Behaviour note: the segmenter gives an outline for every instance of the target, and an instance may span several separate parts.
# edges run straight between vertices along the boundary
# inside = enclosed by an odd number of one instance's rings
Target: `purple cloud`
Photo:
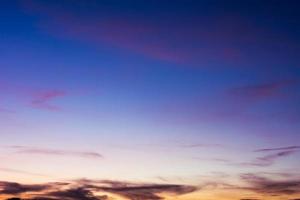
[[[273,165],[279,158],[285,157],[293,154],[297,152],[296,151],[290,150],[286,151],[282,151],[275,153],[267,155],[261,157],[257,157],[254,161],[249,162],[239,163],[242,165],[251,166],[255,166],[264,167]]]
[[[183,22],[175,19],[171,19],[155,21],[143,16],[114,15],[111,17],[101,15],[102,7],[96,4],[88,4],[80,2],[72,3],[72,7],[61,3],[54,4],[50,2],[30,1],[23,1],[23,7],[27,13],[39,16],[41,21],[40,28],[56,36],[84,42],[98,46],[107,46],[114,47],[155,59],[188,65],[197,66],[212,66],[208,64],[220,61],[226,64],[236,64],[251,62],[251,56],[248,56],[249,50],[242,49],[241,46],[263,45],[264,49],[268,49],[274,48],[274,40],[278,41],[278,35],[267,29],[265,30],[255,24],[248,21],[241,16],[232,17],[224,15],[218,18],[209,18],[210,24],[202,23],[203,19],[199,16],[195,16],[191,19]],[[289,51],[293,50],[293,43],[288,37],[282,37],[281,41]],[[88,13],[83,16],[75,10],[77,9],[83,9],[88,7],[91,6]]]
[[[241,175],[241,179],[243,180],[251,186],[243,188],[248,190],[267,195],[277,195],[275,196],[282,195],[286,195],[299,194],[300,192],[300,180],[297,179],[293,180],[274,180],[259,176],[250,173]]]
[[[263,99],[268,98],[277,97],[284,94],[284,89],[290,87],[292,87],[299,84],[299,80],[283,80],[281,81],[277,81],[269,83],[253,85],[251,85],[240,87],[235,88],[230,91],[231,94],[238,96],[250,98],[255,99]]]
[[[287,147],[282,147],[268,148],[264,148],[255,150],[254,152],[263,152],[278,151],[293,151],[300,150],[300,146],[289,146]]]
[[[52,111],[57,111],[61,110],[61,108],[55,105],[52,105],[50,102],[55,99],[66,96],[66,92],[65,91],[55,90],[46,90],[44,91],[37,91],[32,94],[32,99],[30,103],[32,107],[49,110]]]

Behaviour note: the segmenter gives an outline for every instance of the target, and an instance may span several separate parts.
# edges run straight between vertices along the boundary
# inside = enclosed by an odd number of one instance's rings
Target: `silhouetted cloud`
[[[100,159],[104,157],[100,154],[100,153],[88,151],[78,151],[60,150],[56,149],[38,148],[22,146],[9,146],[9,148],[16,149],[17,151],[17,153],[34,154],[48,155],[65,156],[72,156],[85,158]]]
[[[107,199],[105,196],[99,197],[94,196],[92,192],[84,188],[82,188],[78,187],[80,188],[68,189],[63,191],[59,191],[51,192],[45,195],[52,197],[54,197],[58,199],[64,199],[81,200],[102,200]]]
[[[23,185],[18,183],[12,182],[0,182],[0,194],[6,194],[15,195],[28,192],[37,192],[45,190],[49,188],[49,186],[47,185]]]
[[[249,174],[245,174],[241,175],[242,180],[246,181],[250,186],[244,189],[247,189],[253,191],[257,193],[272,195],[287,195],[296,194],[300,193],[300,180],[298,179],[278,180],[274,180],[260,176],[258,176],[254,174],[248,173]]]
[[[261,199],[253,198],[244,198],[242,199],[239,200],[259,200]]]
[[[105,191],[114,193],[132,199],[157,200],[162,199],[164,199],[163,198],[159,196],[159,193],[165,192],[170,193],[177,195],[179,195],[193,192],[197,189],[195,187],[179,185],[161,185],[157,184],[159,185],[146,185],[134,186],[108,187],[104,187],[100,188]]]
[[[104,180],[93,180],[84,179],[80,180],[76,180],[68,183],[61,182],[49,183],[38,185],[23,185],[18,183],[10,182],[0,182],[0,194],[13,195],[20,195],[25,194],[30,197],[25,200],[57,200],[61,199],[76,200],[104,200],[109,199],[109,194],[117,195],[134,200],[159,200],[164,199],[161,195],[161,193],[167,193],[172,194],[176,196],[184,194],[191,193],[197,190],[198,188],[193,186],[173,184],[154,184],[136,183],[116,181]],[[101,192],[103,193],[101,196]]]

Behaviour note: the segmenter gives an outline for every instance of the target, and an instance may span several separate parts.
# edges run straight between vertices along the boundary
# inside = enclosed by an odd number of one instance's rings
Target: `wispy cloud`
[[[271,166],[277,162],[280,159],[297,153],[300,149],[298,146],[290,146],[288,147],[273,148],[259,149],[253,151],[256,153],[265,153],[265,155],[260,156],[256,156],[256,158],[250,161],[247,161],[243,162],[222,158],[211,158],[207,159],[195,158],[198,159],[216,162],[225,164],[233,166],[255,167],[266,167]]]
[[[293,151],[300,150],[300,146],[296,146],[298,145],[294,146],[280,147],[268,148],[256,149],[255,152],[263,152],[278,151]]]
[[[257,166],[264,167],[273,165],[279,158],[286,157],[295,153],[297,152],[292,150],[288,150],[286,151],[282,151],[275,153],[269,154],[264,156],[258,157],[254,160],[250,162],[239,163],[241,164],[239,165],[252,166]]]
[[[26,171],[16,169],[10,168],[8,168],[0,167],[0,171],[10,173],[23,174],[33,176],[43,176],[43,177],[47,175],[36,173],[34,173]]]
[[[38,109],[52,111],[59,111],[63,108],[59,106],[54,103],[54,101],[60,98],[66,97],[68,94],[68,92],[62,89],[44,88],[39,88],[19,85],[15,85],[12,83],[6,83],[3,87],[2,91],[4,94],[4,96],[11,97],[15,98],[18,103],[25,106]],[[9,113],[13,113],[18,112],[13,108],[11,108],[0,105],[0,113],[2,112]]]
[[[214,144],[198,143],[191,143],[189,144],[179,144],[178,146],[182,148],[225,148],[225,146],[221,144]]]
[[[62,97],[66,96],[68,94],[64,91],[60,90],[46,90],[44,91],[37,91],[32,94],[32,99],[30,103],[32,107],[49,110],[52,111],[57,111],[61,110],[61,107],[51,104],[51,101],[56,99]]]
[[[167,11],[171,15],[167,18],[163,17],[163,20],[154,20],[143,15],[133,12],[130,16],[117,14],[112,11],[113,17],[104,16],[98,13],[106,13],[112,10],[102,11],[101,3],[97,4],[93,3],[82,5],[82,2],[71,3],[72,7],[63,3],[55,4],[50,2],[28,1],[23,1],[23,6],[27,12],[35,15],[39,15],[40,19],[43,23],[40,26],[42,29],[60,37],[73,39],[99,46],[107,45],[115,47],[156,59],[178,63],[193,64],[193,66],[214,66],[209,64],[220,60],[226,63],[239,63],[244,60],[251,62],[251,60],[247,55],[250,53],[240,46],[254,46],[254,43],[262,49],[262,43],[268,50],[274,47],[274,41],[266,40],[266,36],[270,38],[278,39],[278,35],[269,30],[262,30],[254,24],[245,23],[244,19],[240,15],[233,18],[229,16],[224,16],[216,18],[212,18],[208,17],[209,26],[204,23],[198,23],[204,20],[197,15],[182,21],[183,18],[177,20],[181,14]],[[79,8],[90,8],[84,18],[75,10]],[[289,38],[280,38],[288,44],[286,47],[293,45]]]
[[[51,155],[56,156],[71,156],[85,158],[98,159],[102,159],[103,157],[100,153],[96,152],[88,151],[77,151],[63,150],[57,149],[39,148],[23,146],[9,146],[9,148],[17,150],[16,153],[31,154]]]
[[[267,83],[258,84],[254,85],[250,85],[234,88],[229,92],[234,95],[239,96],[255,99],[262,99],[266,98],[277,97],[283,94],[284,94],[284,90],[285,88],[294,86],[300,84],[299,80],[278,80],[280,81],[276,81]]]

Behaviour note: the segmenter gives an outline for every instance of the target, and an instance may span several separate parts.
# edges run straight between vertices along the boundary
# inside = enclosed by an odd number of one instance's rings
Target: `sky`
[[[0,199],[49,200],[248,200],[300,200],[300,39],[300,2],[296,0],[202,0],[88,0],[1,0],[0,6]]]

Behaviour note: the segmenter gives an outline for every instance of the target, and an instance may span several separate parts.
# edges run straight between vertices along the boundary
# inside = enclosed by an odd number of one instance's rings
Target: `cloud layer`
[[[193,186],[172,184],[154,184],[136,183],[112,181],[105,180],[101,181],[88,180],[84,179],[71,182],[63,182],[49,183],[38,185],[23,185],[18,183],[10,182],[0,182],[0,194],[4,195],[21,196],[26,194],[28,200],[57,200],[61,199],[72,200],[102,200],[109,199],[109,194],[116,195],[120,197],[127,198],[133,200],[159,200],[164,199],[162,193],[170,194],[176,196],[191,193],[197,190],[197,188]],[[102,195],[99,193],[103,193]]]

